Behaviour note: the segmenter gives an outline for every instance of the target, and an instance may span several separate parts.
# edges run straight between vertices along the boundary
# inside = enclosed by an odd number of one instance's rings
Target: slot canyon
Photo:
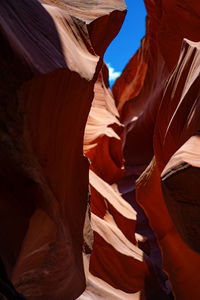
[[[0,206],[0,300],[164,300],[200,300],[200,5],[199,0],[144,0],[147,13],[146,22],[146,32],[139,47],[111,88],[109,84],[109,71],[104,59],[105,51],[118,34],[126,16],[127,8],[125,0],[0,0]]]

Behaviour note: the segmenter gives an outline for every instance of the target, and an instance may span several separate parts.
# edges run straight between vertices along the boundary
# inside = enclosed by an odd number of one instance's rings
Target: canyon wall
[[[11,1],[0,1],[1,45],[0,57],[1,65],[1,97],[1,148],[0,152],[1,166],[1,220],[0,233],[1,239],[0,254],[8,275],[18,292],[22,293],[27,299],[76,299],[84,291],[86,284],[83,261],[84,243],[84,227],[89,199],[88,181],[89,161],[83,154],[83,134],[94,93],[93,88],[102,64],[102,57],[108,45],[118,32],[125,16],[126,7],[123,1],[79,1],[78,6],[76,1],[50,1],[24,0],[19,3]],[[8,285],[6,293],[3,289],[2,294],[9,299],[6,295],[12,292]]]
[[[70,299],[90,300],[94,299],[123,300],[127,299],[144,300],[181,300],[198,299],[200,295],[200,267],[199,157],[200,46],[199,42],[200,8],[197,0],[191,1],[145,0],[147,12],[146,33],[138,50],[115,83],[111,93],[108,80],[108,70],[103,60],[104,52],[119,31],[126,14],[126,6],[124,0],[40,0],[24,0],[17,4],[10,0],[2,0],[0,4],[0,37],[1,41],[0,60],[0,158],[1,164],[0,179],[0,241],[0,295],[3,299],[58,300]]]
[[[145,3],[147,10],[146,34],[141,42],[141,46],[137,52],[131,59],[121,75],[116,81],[113,87],[113,93],[120,115],[121,122],[126,126],[124,153],[126,168],[132,175],[136,185],[136,200],[143,208],[156,235],[159,246],[162,252],[163,266],[169,277],[174,295],[176,299],[198,299],[200,294],[199,285],[200,249],[199,196],[199,157],[198,153],[199,133],[199,102],[200,92],[199,85],[200,79],[199,42],[200,38],[199,29],[200,23],[199,19],[200,11],[198,1],[147,1]]]

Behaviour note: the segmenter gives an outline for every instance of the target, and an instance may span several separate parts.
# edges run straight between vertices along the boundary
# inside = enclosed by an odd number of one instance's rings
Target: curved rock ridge
[[[74,1],[66,0],[41,0],[45,7],[45,3],[50,7],[54,7],[58,11],[62,10],[62,14],[66,13],[74,17],[73,18],[83,22],[87,25],[87,29],[89,34],[89,38],[91,42],[96,54],[102,56],[109,45],[111,40],[115,38],[121,28],[123,16],[125,17],[126,11],[126,6],[124,0],[93,0],[89,1],[83,0],[72,0]]]
[[[122,149],[123,126],[119,121],[119,115],[114,103],[114,100],[108,84],[108,68],[104,63],[102,69],[100,72],[94,87],[94,97],[91,108],[86,125],[84,139],[84,151],[91,163],[90,168],[102,179],[111,184],[122,177],[124,173]]]
[[[200,90],[199,86],[200,80],[200,42],[197,43],[184,39],[182,49],[178,63],[169,80],[164,93],[159,110],[155,128],[154,141],[154,149],[159,170],[163,172],[162,177],[162,184],[166,203],[177,230],[186,243],[194,250],[200,253],[200,224],[198,218],[200,212],[199,207],[198,194],[199,186],[198,182],[199,156],[198,151],[199,113]],[[167,188],[164,187],[167,183]],[[173,190],[176,186],[176,191]],[[192,167],[187,169],[190,165]]]
[[[148,266],[144,259],[144,252],[138,248],[138,240],[143,241],[143,237],[135,234],[135,229],[137,214],[135,210],[122,197],[115,183],[124,175],[124,171],[122,155],[123,128],[118,119],[119,115],[114,104],[114,100],[111,92],[108,86],[108,69],[104,64],[94,88],[95,93],[85,130],[84,145],[85,155],[90,159],[90,169],[89,178],[91,193],[91,224],[94,234],[94,239],[93,248],[90,259],[88,279],[86,291],[78,299],[140,299],[141,292],[144,288],[144,282],[149,275]]]
[[[67,6],[60,6],[58,1],[45,4],[35,0],[24,0],[17,4],[9,0],[0,2],[0,33],[1,45],[0,56],[1,68],[0,91],[1,107],[0,116],[1,122],[0,149],[1,171],[1,227],[0,232],[1,240],[0,253],[8,274],[18,291],[28,299],[46,299],[50,300],[75,299],[84,291],[86,284],[82,253],[87,252],[92,240],[88,227],[88,176],[89,166],[88,159],[83,156],[83,140],[84,130],[93,97],[94,84],[102,65],[102,57],[107,46],[116,35],[125,17],[125,6],[123,1],[112,2],[108,9],[103,9],[104,1],[98,2],[100,14],[94,13],[89,23],[85,19],[84,1],[78,1],[79,9],[78,15],[73,15]],[[92,10],[95,1],[88,3]]]
[[[106,65],[104,64],[96,82],[94,88],[94,97],[88,118],[85,129],[84,142],[83,150],[86,153],[93,148],[99,143],[99,139],[104,136],[120,140],[120,137],[110,125],[116,124],[120,127],[123,127],[119,121],[119,114],[115,105],[110,89],[107,88],[107,84],[104,80],[108,79],[108,70]]]
[[[83,21],[80,25],[80,21],[75,19],[73,16],[69,15],[69,12],[52,5],[44,5],[45,8],[51,16],[54,21],[61,43],[62,49],[65,59],[68,68],[72,71],[74,71],[81,75],[84,78],[88,80],[92,80],[99,60],[99,57],[88,51],[88,47],[92,48],[91,42],[88,37],[88,33],[86,24]]]
[[[166,0],[154,0],[156,1],[144,0],[147,12],[146,33],[139,49],[129,62],[122,73],[113,86],[113,93],[119,109],[125,111],[120,115],[124,122],[130,122],[134,117],[140,115],[143,111],[146,103],[154,100],[160,91],[162,92],[169,75],[176,66],[179,56],[182,44],[184,38],[197,42],[200,40],[199,31],[199,9],[198,0],[190,1],[186,0],[182,1]],[[129,101],[124,107],[124,103]],[[160,77],[159,81],[155,80]]]
[[[200,256],[194,251],[189,248],[187,244],[184,243],[176,229],[164,200],[164,196],[161,188],[160,175],[155,158],[145,171],[139,178],[137,182],[137,191],[136,189],[137,200],[144,209],[148,217],[151,226],[156,234],[159,245],[162,251],[163,267],[167,273],[171,284],[173,293],[177,299],[188,299],[192,296],[194,299],[198,299],[200,291],[198,283],[199,281],[199,276]],[[177,189],[180,189],[180,182],[177,181]],[[173,195],[173,190],[168,191]],[[173,220],[176,216],[174,214]]]
[[[184,39],[178,63],[167,83],[158,112],[155,129],[154,142],[155,153],[156,153],[159,169],[162,170],[169,160],[170,157],[192,136],[196,134],[200,127],[199,117],[198,119],[199,111],[199,104],[200,90],[199,86],[200,78],[200,42],[197,43]]]
[[[199,281],[200,250],[199,231],[200,227],[199,218],[199,180],[198,151],[194,145],[198,145],[199,127],[200,72],[199,49],[200,34],[198,29],[200,25],[200,14],[198,1],[145,1],[148,15],[146,35],[142,41],[141,47],[125,68],[122,74],[113,87],[113,94],[120,113],[120,120],[125,126],[124,154],[126,175],[128,181],[128,172],[131,168],[133,182],[139,177],[136,183],[136,199],[143,208],[157,237],[158,244],[162,251],[163,267],[168,274],[175,299],[198,299],[200,294]]]
[[[53,5],[57,7],[59,7],[66,11],[71,15],[77,18],[82,20],[87,24],[88,24],[97,19],[103,16],[108,15],[114,11],[114,10],[119,11],[126,11],[127,8],[125,2],[121,0],[89,0],[91,1],[85,0],[41,0],[42,3],[45,3]]]
[[[146,297],[165,299],[169,299],[167,295],[162,288],[157,277],[154,264],[145,252],[139,248],[145,249],[146,238],[136,232],[137,212],[122,196],[116,183],[124,177],[124,163],[122,153],[122,146],[124,135],[124,128],[119,121],[119,115],[114,104],[114,100],[108,85],[108,69],[104,64],[95,84],[95,93],[85,130],[84,141],[84,145],[85,155],[90,159],[90,169],[89,178],[91,193],[91,223],[94,234],[93,251],[86,258],[87,262],[90,258],[87,286],[86,290],[78,299],[138,299]],[[151,291],[146,291],[147,285]]]
[[[56,300],[91,299],[122,300],[126,299],[163,300],[175,299],[180,300],[199,299],[200,294],[199,187],[199,136],[200,64],[199,1],[145,0],[148,15],[145,35],[140,48],[130,61],[111,92],[108,81],[108,70],[103,60],[104,52],[121,27],[126,13],[124,0],[21,0],[19,4],[9,0],[1,0],[0,5],[0,154],[0,239],[0,296],[4,299]]]

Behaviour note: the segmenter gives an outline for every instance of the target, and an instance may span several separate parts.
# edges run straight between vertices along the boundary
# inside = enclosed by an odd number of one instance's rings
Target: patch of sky
[[[143,0],[125,0],[127,7],[127,14],[125,20],[119,33],[110,45],[107,50],[105,54],[104,59],[109,69],[109,78],[110,86],[112,86],[117,77],[119,77],[124,68],[130,59],[134,54],[140,46],[141,40],[145,34],[145,27],[146,11],[145,6]]]

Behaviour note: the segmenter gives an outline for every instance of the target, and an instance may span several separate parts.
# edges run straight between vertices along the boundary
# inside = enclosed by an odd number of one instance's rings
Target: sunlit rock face
[[[148,14],[145,36],[138,51],[132,58],[110,92],[108,80],[108,70],[103,61],[104,52],[121,27],[126,13],[124,0],[43,0],[24,0],[19,3],[8,0],[0,2],[0,75],[0,159],[1,163],[0,178],[0,241],[0,296],[4,299],[59,300],[104,300],[168,300],[174,297],[178,300],[199,299],[200,293],[199,191],[199,101],[200,93],[199,18],[200,14],[198,1],[145,1]]]
[[[145,229],[145,235],[140,234],[138,230],[138,210],[126,200],[126,196],[123,192],[127,193],[127,188],[121,189],[121,183],[125,178],[126,180],[122,147],[124,139],[124,131],[125,127],[119,122],[119,114],[115,106],[114,99],[108,85],[108,71],[106,65],[103,65],[94,88],[94,97],[85,130],[84,141],[84,153],[89,158],[90,164],[89,178],[91,194],[91,223],[94,238],[92,251],[85,258],[86,263],[90,258],[87,285],[85,292],[80,296],[79,300],[92,299],[142,299],[155,299],[156,297],[162,300],[170,299],[170,290],[164,285],[167,280],[167,276],[162,272],[149,255],[149,247],[146,233],[153,235],[147,220],[143,220]],[[153,256],[160,255],[160,251],[154,250]],[[149,242],[155,244],[155,239]]]
[[[50,300],[75,299],[84,291],[86,284],[82,253],[86,248],[84,240],[84,225],[87,219],[89,167],[88,159],[83,155],[83,134],[94,93],[94,84],[102,64],[102,56],[108,45],[118,32],[125,16],[126,7],[123,1],[48,1],[24,0],[19,3],[11,1],[1,1],[0,6],[1,41],[0,60],[1,76],[0,80],[1,120],[0,150],[1,170],[1,204],[0,254],[10,278],[18,291],[28,299],[46,299]],[[5,299],[12,299],[4,292]]]
[[[144,288],[145,280],[150,277],[149,274],[148,264],[144,261],[144,254],[142,250],[138,248],[138,242],[143,241],[143,237],[136,234],[135,230],[137,213],[122,197],[116,184],[124,175],[124,163],[122,153],[122,145],[124,133],[124,128],[119,121],[119,114],[116,108],[112,94],[108,86],[108,69],[104,64],[95,84],[94,91],[94,97],[85,130],[84,143],[84,149],[85,155],[90,159],[90,169],[89,178],[91,193],[91,224],[94,236],[93,249],[91,253],[87,287],[80,300],[89,299],[140,299],[141,293]]]
[[[200,9],[198,1],[147,1],[145,3],[147,10],[147,26],[146,34],[141,43],[141,47],[131,59],[121,75],[113,86],[113,93],[120,115],[120,119],[126,129],[124,147],[124,155],[126,170],[131,170],[134,180],[139,177],[136,183],[136,199],[143,208],[157,237],[158,243],[162,251],[163,266],[169,277],[174,296],[178,299],[198,299],[200,294],[199,282],[200,278],[199,270],[200,266],[200,246],[199,173],[199,127],[200,73],[199,47],[200,35]]]

